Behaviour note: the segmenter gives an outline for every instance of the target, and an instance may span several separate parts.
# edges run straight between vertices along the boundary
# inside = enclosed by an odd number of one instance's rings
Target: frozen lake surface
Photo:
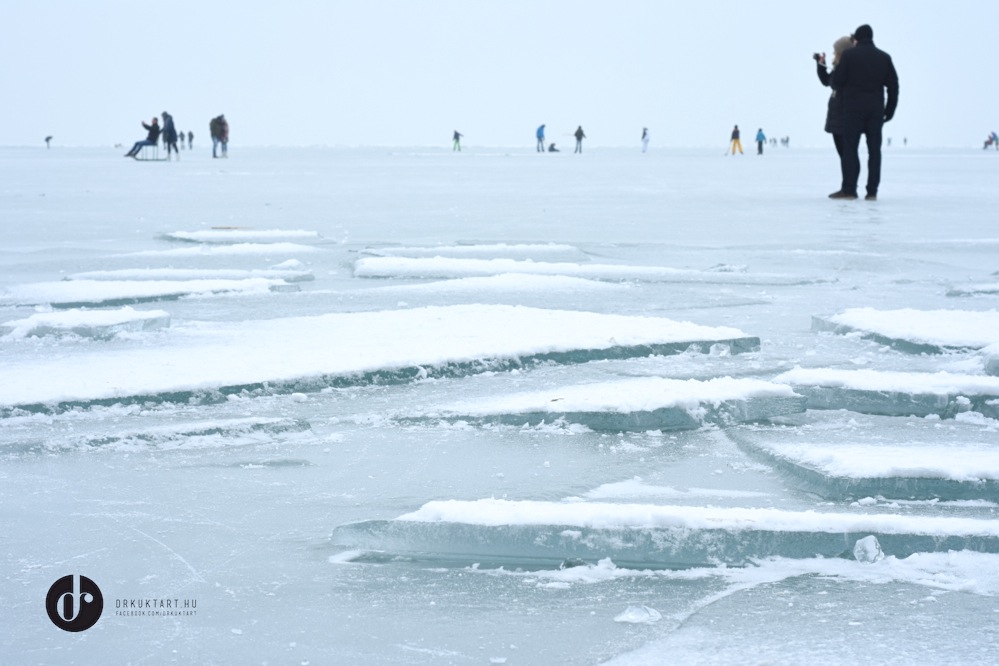
[[[186,150],[178,163],[136,163],[109,149],[0,149],[0,559],[4,574],[0,662],[24,664],[408,664],[989,663],[999,649],[999,234],[994,221],[998,162],[994,153],[886,148],[880,202],[830,202],[839,171],[830,150],[771,149],[762,158],[694,151],[595,149],[580,156],[514,150],[328,149],[234,149],[227,161]],[[101,588],[105,607],[97,625],[78,633],[60,631],[46,617],[45,596],[66,575],[85,575]]]

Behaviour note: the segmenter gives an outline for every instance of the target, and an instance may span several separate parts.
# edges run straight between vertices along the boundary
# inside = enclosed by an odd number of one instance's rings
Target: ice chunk
[[[800,558],[849,556],[857,540],[872,534],[894,556],[905,557],[917,552],[942,552],[965,549],[991,553],[999,553],[999,521],[943,517],[741,508],[726,508],[637,504],[573,503],[489,499],[473,501],[436,501],[394,520],[350,523],[336,528],[331,537],[332,545],[380,551],[433,561],[554,567],[569,557],[592,561],[610,556],[619,567],[674,568],[723,564],[741,566],[762,558],[777,557]]]
[[[69,275],[69,280],[145,281],[149,280],[168,281],[207,280],[243,280],[253,278],[260,278],[290,282],[311,281],[315,276],[309,271],[292,268],[274,268],[269,269],[242,270],[238,269],[191,269],[167,268],[120,269],[82,272]]]
[[[586,384],[467,401],[447,406],[438,413],[429,414],[430,418],[523,425],[560,420],[585,425],[597,431],[637,431],[690,429],[709,423],[728,423],[757,420],[804,411],[805,400],[787,386],[754,379],[717,378],[706,381],[646,377]]]
[[[799,394],[807,397],[807,406],[811,409],[845,409],[862,413],[904,416],[910,415],[952,417],[959,412],[971,409],[993,413],[988,403],[999,395],[999,378],[987,376],[956,374],[946,372],[928,373],[881,371],[872,370],[806,369],[798,367],[774,378],[773,382],[790,384]]]
[[[987,374],[993,376],[999,376],[999,343],[991,345],[982,350],[984,359],[984,369]]]
[[[54,307],[67,308],[113,306],[165,300],[175,300],[184,296],[229,293],[267,293],[276,289],[298,288],[282,280],[258,278],[232,280],[222,279],[117,281],[95,280],[80,280],[36,283],[8,287],[0,293],[0,304],[36,305],[49,304]]]
[[[999,342],[999,312],[994,310],[988,311],[936,310],[923,311],[914,309],[878,310],[871,308],[853,308],[829,317],[812,317],[812,330],[833,332],[838,334],[859,333],[864,337],[909,353],[939,353],[951,349],[976,349]]]
[[[148,250],[129,253],[118,256],[139,257],[203,257],[261,255],[267,256],[312,253],[321,251],[317,247],[295,243],[286,242],[264,243],[243,243],[213,245],[209,244],[165,250]]]
[[[128,306],[115,310],[84,310],[74,309],[66,311],[34,314],[26,318],[6,322],[0,326],[0,334],[16,338],[66,335],[70,334],[99,339],[108,339],[122,332],[132,332],[154,330],[170,327],[170,314],[163,310],[137,311]]]
[[[642,605],[640,606],[628,606],[625,611],[615,616],[614,621],[616,622],[636,624],[651,624],[657,622],[662,619],[661,613],[654,609],[647,606]]]
[[[497,291],[502,293],[533,292],[548,294],[555,292],[587,291],[610,292],[628,289],[631,285],[576,277],[521,274],[500,274],[495,276],[481,277],[459,278],[422,284],[391,285],[377,289],[418,293],[451,294],[467,292]]]
[[[202,243],[231,243],[266,240],[267,241],[321,239],[319,232],[303,230],[263,229],[255,229],[248,227],[231,226],[233,227],[213,227],[209,229],[190,231],[176,231],[163,234],[163,238],[169,240]]]
[[[871,497],[882,497],[894,500],[999,501],[999,455],[995,443],[996,424],[953,423],[942,428],[939,420],[868,416],[839,412],[810,412],[797,429],[779,425],[729,428],[725,435],[748,454],[772,467],[784,476],[786,484],[830,500],[845,501]]]
[[[445,245],[429,246],[408,246],[370,248],[364,249],[364,254],[381,257],[406,257],[410,258],[429,257],[444,257],[528,259],[569,259],[580,260],[586,258],[586,254],[574,246],[554,243],[534,244],[520,244],[492,243],[490,244]]]
[[[638,280],[662,282],[715,284],[791,285],[804,284],[822,280],[775,274],[755,274],[649,266],[602,264],[587,264],[567,262],[540,262],[510,259],[478,259],[439,257],[368,257],[355,261],[354,276],[369,278],[449,278],[482,277],[511,273],[526,274],[558,275],[603,280]]]
[[[881,561],[884,557],[880,544],[877,538],[871,534],[861,539],[857,540],[853,550],[854,559],[859,562],[871,564]]]
[[[990,295],[999,294],[999,283],[980,283],[976,284],[970,284],[960,287],[953,287],[948,290],[946,295],[952,297],[956,297],[980,295]]]
[[[212,399],[244,391],[314,391],[325,387],[408,381],[430,376],[456,376],[543,362],[573,363],[682,352],[691,348],[706,349],[722,339],[737,352],[759,349],[759,340],[732,328],[703,326],[660,318],[539,309],[514,306],[465,305],[237,322],[192,328],[167,336],[156,347],[121,349],[112,354],[83,351],[57,359],[22,359],[0,366],[0,406],[30,407],[77,402],[126,402],[159,396],[171,400]]]

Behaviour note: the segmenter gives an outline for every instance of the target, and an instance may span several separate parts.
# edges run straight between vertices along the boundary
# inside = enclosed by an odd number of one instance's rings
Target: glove
[[[884,122],[888,122],[892,120],[894,113],[895,112],[891,112],[889,113],[885,113],[884,118]]]

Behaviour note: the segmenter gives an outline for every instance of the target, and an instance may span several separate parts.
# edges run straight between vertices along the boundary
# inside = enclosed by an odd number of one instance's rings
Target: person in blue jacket
[[[757,132],[756,139],[758,150],[757,155],[763,155],[763,146],[766,141],[766,137],[761,127]]]
[[[537,145],[537,152],[545,152],[545,138],[544,134],[545,124],[543,124],[538,127],[536,131]]]

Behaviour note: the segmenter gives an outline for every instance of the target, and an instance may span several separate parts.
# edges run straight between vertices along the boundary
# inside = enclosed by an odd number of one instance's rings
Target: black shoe
[[[854,193],[850,193],[840,190],[829,195],[829,198],[834,199],[855,200],[859,197]]]
[[[875,194],[867,194],[865,197],[865,201],[876,201],[877,199],[877,195]]]

